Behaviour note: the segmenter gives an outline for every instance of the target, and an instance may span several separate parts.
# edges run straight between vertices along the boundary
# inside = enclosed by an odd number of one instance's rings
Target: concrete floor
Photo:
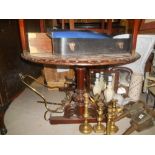
[[[82,135],[79,131],[79,124],[55,125],[50,125],[49,122],[44,120],[44,115],[45,109],[43,104],[35,102],[40,100],[40,99],[37,95],[33,93],[28,89],[26,88],[21,94],[21,95],[16,98],[12,103],[8,109],[5,115],[5,123],[8,131],[7,135]],[[55,91],[49,90],[46,88],[33,84],[34,87],[38,90],[50,101],[59,101],[64,98],[64,93],[62,92]],[[116,135],[121,135],[130,125],[129,121],[131,120],[127,118],[125,118],[116,123],[118,125],[119,129],[119,130]],[[132,134],[136,135],[140,134],[141,135],[154,135],[155,133],[155,127],[146,130],[142,132],[133,132]],[[92,133],[92,135],[93,135],[97,133]]]

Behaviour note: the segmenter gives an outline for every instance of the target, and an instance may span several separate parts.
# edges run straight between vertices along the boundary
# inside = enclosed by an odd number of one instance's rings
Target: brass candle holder
[[[88,93],[85,93],[84,96],[84,101],[85,105],[83,106],[85,106],[84,111],[84,123],[82,123],[79,127],[79,131],[84,134],[90,134],[92,131],[93,130],[92,127],[88,122],[89,113],[88,112],[89,97]]]
[[[114,100],[112,101],[112,105],[108,105],[108,111],[107,118],[106,133],[107,135],[114,134],[120,129],[115,125],[115,118],[116,120],[118,109],[117,111],[116,102],[118,101]]]
[[[103,115],[103,104],[101,100],[100,100],[97,105],[98,105],[98,108],[97,113],[98,111],[97,123],[98,124],[94,125],[93,130],[94,128],[94,132],[99,133],[104,133],[105,132],[105,128],[103,124],[102,125]]]

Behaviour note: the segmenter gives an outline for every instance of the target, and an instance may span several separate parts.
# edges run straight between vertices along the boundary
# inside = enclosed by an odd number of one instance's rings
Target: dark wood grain
[[[40,32],[45,32],[45,21],[42,19],[40,19]]]
[[[135,19],[134,22],[133,36],[132,41],[132,54],[134,55],[136,47],[137,41],[137,37],[139,30],[141,22],[141,20],[139,19]]]
[[[18,75],[20,73],[27,74],[31,74],[31,75],[36,77],[40,75],[41,71],[40,72],[41,68],[40,65],[21,60],[20,54],[22,50],[20,42],[20,37],[18,24],[18,20],[1,20],[0,23],[0,40],[1,44],[0,51],[0,130],[1,134],[6,134],[7,130],[6,130],[4,122],[4,118],[5,112],[10,104],[15,98],[18,95],[24,90],[24,86],[21,81]]]
[[[26,34],[25,23],[23,19],[20,19],[19,22],[19,27],[21,42],[23,51],[26,50],[28,50],[28,43]]]
[[[152,29],[155,29],[155,20],[151,22],[145,23],[145,19],[143,19],[140,27],[140,31]]]
[[[84,118],[76,118],[78,117],[67,118],[60,116],[56,116],[54,117],[50,117],[49,121],[51,125],[52,124],[76,124],[83,123],[84,122]],[[88,122],[91,123],[96,123],[97,122],[96,118],[88,118]],[[103,121],[105,122],[105,118]]]
[[[115,54],[107,55],[109,54],[88,55],[70,56],[53,55],[48,53],[40,54],[39,53],[35,54],[30,54],[29,52],[25,52],[21,54],[22,58],[29,61],[36,63],[42,64],[55,65],[73,66],[99,66],[114,65],[127,64],[135,61],[140,58],[140,55],[137,53],[133,54],[135,55],[127,54]]]

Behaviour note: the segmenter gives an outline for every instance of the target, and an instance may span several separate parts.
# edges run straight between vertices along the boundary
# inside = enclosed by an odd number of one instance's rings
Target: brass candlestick
[[[105,132],[105,128],[103,124],[101,123],[103,119],[103,105],[102,101],[99,101],[97,105],[98,105],[98,108],[97,113],[98,111],[97,123],[98,124],[94,125],[93,130],[94,128],[94,132],[99,133],[104,133]]]
[[[108,105],[108,112],[107,119],[106,134],[108,135],[116,133],[118,130],[118,128],[115,124],[115,119],[117,115],[118,110],[117,109],[116,104],[116,100],[113,100],[112,103],[112,105]]]
[[[82,123],[79,127],[80,132],[84,134],[90,134],[92,131],[92,127],[88,122],[89,113],[88,112],[89,97],[89,96],[86,92],[84,95],[84,101],[85,105],[84,112],[84,123]]]

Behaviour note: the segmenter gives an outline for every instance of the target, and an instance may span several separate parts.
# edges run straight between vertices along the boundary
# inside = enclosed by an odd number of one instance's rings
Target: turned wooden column
[[[76,76],[77,80],[77,89],[83,91],[85,87],[85,75],[86,69],[82,67],[78,67],[77,69],[76,67],[76,74],[77,78]]]
[[[137,41],[138,32],[140,27],[141,21],[140,19],[135,19],[134,22],[133,36],[132,41],[132,55],[135,55],[136,51],[135,53]]]
[[[23,52],[24,51],[28,51],[28,44],[26,32],[24,19],[19,19],[19,27],[21,42]]]
[[[45,32],[45,23],[44,19],[40,19],[40,32]]]
[[[86,68],[82,67],[78,67],[75,69],[76,73],[77,87],[75,100],[77,104],[77,114],[79,117],[83,117],[84,109],[84,98],[83,96],[85,88],[85,78]]]
[[[64,112],[64,116],[65,118],[69,118],[73,116],[76,116],[78,118],[83,118],[84,110],[84,96],[83,96],[85,89],[85,75],[86,69],[83,67],[77,67],[76,69],[75,67],[76,79],[76,86],[77,86],[75,91],[72,97],[72,98],[74,102],[75,103],[70,104],[66,106]]]

